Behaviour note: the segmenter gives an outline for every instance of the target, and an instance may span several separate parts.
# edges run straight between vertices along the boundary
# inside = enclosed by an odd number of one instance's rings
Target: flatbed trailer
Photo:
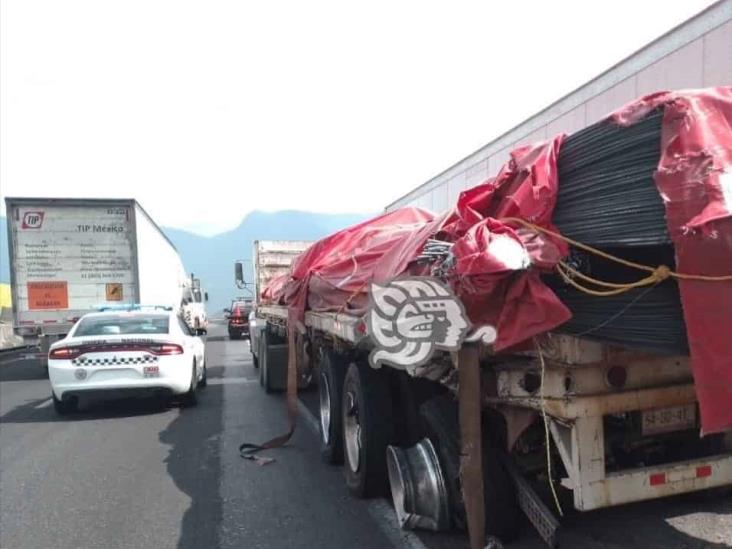
[[[484,413],[483,451],[500,455],[500,461],[483,458],[487,533],[510,539],[516,532],[511,506],[520,506],[549,545],[556,545],[559,525],[556,509],[569,493],[575,510],[584,511],[718,487],[732,485],[732,446],[729,434],[699,438],[698,406],[688,357],[652,355],[567,335],[549,333],[533,351],[506,355],[493,354],[489,346],[471,344],[480,363],[480,406],[503,421],[502,435],[495,439],[484,425],[495,425]],[[461,352],[434,357],[440,368],[424,370],[422,379],[393,368],[372,369],[367,363],[368,352],[373,346],[364,317],[347,314],[307,311],[296,329],[296,357],[299,385],[317,378],[320,395],[320,428],[323,457],[330,463],[345,461],[347,485],[359,498],[379,492],[388,473],[397,514],[403,526],[442,529],[461,524],[453,508],[463,508],[448,485],[459,456],[453,456],[454,463],[445,463],[445,448],[460,448],[459,441],[444,441],[445,432],[415,422],[426,402],[449,395],[459,396],[455,362],[461,361]],[[260,337],[260,379],[267,391],[286,389],[288,308],[264,304],[257,309],[257,323],[264,337]],[[352,398],[342,384],[354,368],[360,375],[362,401],[355,403],[361,416],[379,415],[373,408],[387,408],[397,429],[387,438],[373,432],[374,422],[363,421],[355,443],[348,427]],[[547,475],[564,489],[555,503],[539,498],[534,487],[548,486]],[[361,459],[366,458],[366,471],[378,473],[356,482],[359,473],[349,455],[349,446],[361,447]],[[435,452],[420,442],[424,434],[441,451]],[[505,477],[512,479],[511,493],[505,491]],[[451,435],[460,437],[456,424]],[[372,446],[363,454],[362,445]]]
[[[259,304],[261,383],[269,391],[287,387],[289,410],[295,410],[296,388],[318,379],[322,454],[329,463],[343,462],[347,487],[360,498],[379,493],[388,483],[399,521],[405,528],[467,526],[472,549],[486,547],[485,533],[507,540],[517,534],[519,505],[549,544],[556,544],[562,506],[584,511],[732,484],[731,343],[725,328],[732,303],[731,204],[724,197],[732,170],[730,122],[732,118],[732,88],[722,87],[656,93],[638,99],[583,130],[511,150],[509,161],[491,178],[461,193],[456,205],[439,215],[415,207],[392,211],[324,238],[295,260],[289,277],[267,286],[267,303],[286,304],[292,309]]]

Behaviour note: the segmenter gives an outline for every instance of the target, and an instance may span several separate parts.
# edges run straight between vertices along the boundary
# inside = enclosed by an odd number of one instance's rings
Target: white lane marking
[[[258,379],[247,378],[241,377],[228,377],[226,378],[208,379],[207,382],[210,385],[216,385],[239,384],[251,384],[258,383]]]
[[[370,500],[367,504],[368,513],[377,524],[382,533],[387,537],[393,546],[398,547],[405,547],[411,549],[427,549],[421,540],[413,533],[407,530],[403,530],[397,525],[394,511],[384,499],[377,499],[375,500]],[[319,426],[319,422],[311,411],[298,398],[298,411],[308,429],[320,438]]]
[[[383,533],[395,547],[406,547],[412,549],[426,549],[426,547],[420,539],[411,531],[402,529],[397,525],[395,512],[389,504],[382,499],[369,500],[367,504],[368,511]]]
[[[4,356],[0,353],[0,365],[14,363],[14,362],[33,361],[37,360],[38,358],[42,358],[42,355],[22,353],[23,354],[13,354],[9,353]]]
[[[23,362],[28,360],[32,360],[32,359],[21,356],[19,357],[14,357],[0,360],[0,365],[16,363],[17,362]]]
[[[49,398],[33,407],[36,409],[42,409],[47,407],[50,406],[52,402],[52,398]]]

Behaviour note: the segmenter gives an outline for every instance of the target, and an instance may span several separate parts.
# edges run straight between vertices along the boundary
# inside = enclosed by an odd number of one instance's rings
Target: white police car
[[[206,384],[205,344],[171,308],[127,306],[84,315],[73,327],[67,337],[51,346],[48,365],[54,407],[59,414],[75,411],[80,397],[180,396],[183,404],[191,406],[197,403],[196,389]]]

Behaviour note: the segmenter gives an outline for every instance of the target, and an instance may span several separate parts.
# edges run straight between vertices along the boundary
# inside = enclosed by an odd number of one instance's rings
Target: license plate
[[[153,377],[158,377],[159,375],[159,366],[145,366],[144,368],[143,366],[143,371],[144,377],[148,378]]]
[[[696,427],[696,405],[686,405],[642,411],[642,435],[652,435],[690,429]]]

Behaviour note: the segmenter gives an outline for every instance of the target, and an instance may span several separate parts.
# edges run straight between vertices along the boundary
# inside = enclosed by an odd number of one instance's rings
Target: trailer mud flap
[[[287,432],[261,444],[243,443],[239,446],[239,453],[242,458],[253,461],[261,465],[265,465],[273,462],[274,458],[264,458],[257,455],[260,451],[284,446],[291,438],[295,431],[297,422],[298,410],[298,390],[296,334],[295,330],[288,330],[288,352],[286,402],[289,427]]]

